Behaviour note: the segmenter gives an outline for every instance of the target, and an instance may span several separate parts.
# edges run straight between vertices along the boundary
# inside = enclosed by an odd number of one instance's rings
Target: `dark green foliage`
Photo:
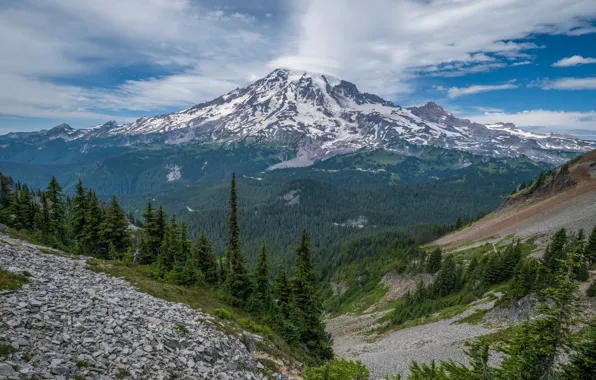
[[[448,295],[456,289],[458,282],[456,267],[456,265],[452,255],[448,255],[445,259],[443,265],[441,269],[438,273],[433,287],[433,291],[436,296],[440,297]]]
[[[228,241],[226,251],[226,269],[224,272],[226,276],[226,280],[225,287],[230,297],[230,301],[239,306],[245,306],[251,295],[252,291],[252,286],[246,266],[246,259],[240,249],[240,228],[238,224],[237,211],[237,204],[236,183],[235,174],[233,173],[230,187],[229,200]]]
[[[125,252],[131,244],[130,235],[128,229],[128,223],[125,212],[122,210],[114,195],[109,206],[106,210],[103,220],[100,226],[100,237],[104,246],[112,245],[112,251],[115,256],[108,254],[108,258],[112,259],[121,258],[120,254]]]
[[[46,191],[48,204],[50,207],[50,219],[52,226],[52,230],[61,242],[65,242],[66,238],[65,212],[65,206],[62,193],[62,188],[54,176],[52,177]]]
[[[335,359],[317,367],[306,367],[302,374],[304,380],[352,380],[356,379],[361,380],[367,380],[369,377],[369,370],[359,361],[349,361],[342,359]]]
[[[439,271],[441,267],[442,254],[441,250],[438,246],[436,249],[432,251],[429,257],[427,265],[427,272],[433,274]]]
[[[267,245],[264,243],[259,253],[257,265],[254,272],[254,290],[251,302],[251,309],[260,313],[267,313],[271,310],[272,304],[271,297],[271,293],[269,281],[269,265],[267,249]]]
[[[569,172],[569,163],[565,163],[561,168],[558,173],[557,176],[563,176],[568,174]]]
[[[211,285],[214,286],[219,283],[216,256],[212,244],[205,233],[201,232],[195,241],[192,250],[193,254],[196,258],[197,264],[204,276],[206,282]]]
[[[577,346],[574,353],[570,356],[569,361],[570,362],[563,367],[563,373],[560,378],[564,380],[589,380],[596,379],[596,321],[592,321],[588,331],[584,338]]]
[[[555,375],[555,363],[562,354],[569,351],[573,345],[572,328],[577,322],[577,298],[576,294],[578,287],[573,278],[574,268],[580,260],[580,253],[572,247],[566,252],[560,263],[553,287],[547,288],[544,293],[551,303],[543,305],[539,310],[542,314],[537,318],[524,322],[520,330],[513,338],[511,342],[504,350],[508,357],[503,361],[499,370],[503,378],[515,378],[524,380],[543,379],[552,379]]]
[[[592,282],[594,283],[591,283],[587,290],[587,296],[590,297],[596,297],[596,282]]]
[[[325,330],[325,326],[322,317],[322,305],[317,292],[318,275],[313,264],[310,251],[310,243],[306,231],[303,231],[299,244],[296,250],[296,258],[294,264],[294,276],[291,280],[293,298],[296,323],[299,329],[302,342],[310,352],[320,359],[331,359],[333,355],[329,334]]]
[[[567,233],[565,229],[560,229],[553,237],[552,241],[550,245],[545,252],[543,260],[546,267],[550,269],[554,273],[558,271],[560,260],[564,259],[565,255],[565,248],[567,244]]]
[[[592,264],[596,263],[596,225],[595,225],[591,233],[587,243],[584,250],[584,255],[588,261]]]
[[[75,195],[72,200],[72,225],[71,230],[72,236],[75,241],[75,244],[77,244],[79,250],[81,249],[80,244],[83,238],[84,230],[86,222],[85,218],[86,214],[87,206],[87,201],[85,191],[82,184],[82,181],[79,179],[76,186]]]
[[[103,258],[107,258],[107,252],[104,248],[104,242],[101,238],[101,224],[103,217],[103,212],[99,205],[99,203],[95,193],[90,191],[87,196],[87,209],[85,215],[85,225],[83,231],[82,246],[85,253],[92,256]]]

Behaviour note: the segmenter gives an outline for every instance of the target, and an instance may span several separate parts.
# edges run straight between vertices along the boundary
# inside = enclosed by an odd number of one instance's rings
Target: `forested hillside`
[[[161,206],[155,210],[149,201],[143,214],[143,229],[138,229],[129,223],[115,196],[106,204],[101,204],[92,190],[84,188],[82,182],[78,183],[74,197],[65,198],[57,180],[53,177],[45,190],[31,191],[27,185],[13,182],[11,178],[0,175],[0,221],[15,229],[19,236],[65,251],[105,260],[111,260],[135,267],[145,267],[144,275],[162,282],[211,290],[217,299],[253,317],[244,321],[245,327],[263,333],[274,330],[292,350],[306,354],[303,360],[316,362],[329,359],[333,356],[330,338],[323,327],[321,302],[318,293],[319,277],[313,262],[309,238],[305,229],[299,236],[291,273],[282,266],[272,271],[266,242],[262,243],[257,265],[249,269],[241,246],[240,229],[237,212],[238,204],[235,175],[232,174],[229,196],[227,227],[228,234],[225,252],[216,253],[208,236],[202,233],[193,241],[189,240],[185,223],[177,223],[175,216],[169,218]],[[222,307],[214,311],[221,319],[237,321],[238,317]]]

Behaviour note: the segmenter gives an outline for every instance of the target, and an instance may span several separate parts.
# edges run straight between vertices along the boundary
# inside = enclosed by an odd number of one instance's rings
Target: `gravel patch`
[[[10,345],[17,351],[0,361],[0,378],[36,375],[43,379],[65,379],[83,375],[85,379],[133,378],[138,379],[263,379],[259,369],[263,367],[251,355],[243,341],[259,338],[247,334],[241,337],[229,336],[218,329],[211,316],[196,311],[183,304],[168,302],[140,292],[124,280],[84,269],[85,261],[41,253],[37,246],[0,235],[0,267],[13,272],[29,271],[31,283],[14,292],[0,294],[0,344]]]
[[[372,327],[380,314],[358,316],[352,315],[344,315],[328,320],[327,326],[334,339],[334,350],[338,356],[351,360],[360,360],[370,369],[371,379],[381,379],[385,376],[399,374],[406,375],[413,360],[423,363],[428,363],[432,361],[451,360],[467,364],[467,358],[464,353],[464,342],[496,331],[496,329],[480,325],[460,324],[452,323],[471,314],[477,310],[491,308],[495,302],[488,302],[473,306],[465,312],[455,317],[423,325],[416,326],[388,333],[371,342],[367,341],[366,337],[359,332],[363,331],[363,327]]]

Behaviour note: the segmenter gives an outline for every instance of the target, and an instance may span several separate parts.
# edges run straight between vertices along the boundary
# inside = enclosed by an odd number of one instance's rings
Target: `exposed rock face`
[[[14,292],[0,294],[0,344],[10,345],[17,351],[0,361],[0,379],[16,376],[16,369],[23,375],[37,374],[42,379],[67,379],[78,375],[88,379],[132,378],[137,379],[262,379],[258,366],[243,342],[218,330],[211,316],[193,310],[186,305],[168,302],[137,291],[124,280],[86,270],[84,261],[42,253],[34,246],[1,236],[1,238],[15,244],[20,243],[18,247],[0,242],[0,267],[15,272],[29,271],[31,283]]]

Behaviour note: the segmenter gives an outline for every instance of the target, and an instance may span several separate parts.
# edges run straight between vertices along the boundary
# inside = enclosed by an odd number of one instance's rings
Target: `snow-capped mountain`
[[[139,119],[132,123],[119,125],[112,121],[99,126],[78,130],[62,125],[45,132],[48,138],[62,138],[67,141],[74,140],[108,139],[115,144],[132,144],[154,142],[174,144],[197,140],[215,143],[242,142],[258,144],[262,143],[297,149],[299,157],[280,166],[302,166],[332,156],[365,148],[382,148],[406,152],[409,145],[428,145],[460,150],[493,157],[509,157],[525,155],[535,160],[556,163],[566,160],[560,152],[581,152],[596,148],[596,142],[580,140],[570,135],[547,135],[523,131],[510,124],[483,125],[456,118],[433,102],[420,107],[403,108],[372,94],[361,93],[354,84],[326,75],[282,69],[277,69],[265,77],[244,88],[236,89],[211,101],[199,104],[179,112]]]

